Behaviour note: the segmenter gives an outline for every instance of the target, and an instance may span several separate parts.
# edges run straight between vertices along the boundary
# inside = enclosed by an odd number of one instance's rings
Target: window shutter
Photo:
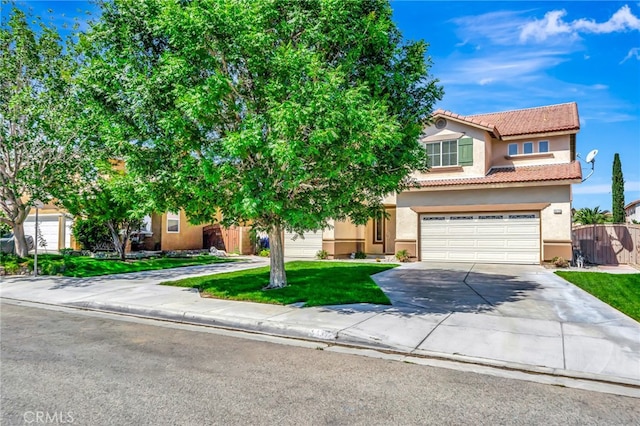
[[[473,138],[469,137],[463,137],[458,140],[458,164],[461,166],[469,166],[473,165]]]

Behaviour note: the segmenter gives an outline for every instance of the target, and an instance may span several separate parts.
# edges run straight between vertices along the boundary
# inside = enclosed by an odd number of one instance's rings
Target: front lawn
[[[593,295],[613,307],[624,313],[637,321],[640,321],[640,274],[614,274],[594,272],[579,272],[557,271],[556,274]]]
[[[206,255],[196,257],[182,258],[166,257],[123,261],[112,259],[97,259],[86,256],[68,256],[44,254],[38,256],[38,268],[41,275],[61,275],[71,277],[87,277],[153,270],[227,262],[234,261],[233,259],[222,258]],[[9,273],[21,266],[26,266],[33,271],[33,256],[23,259],[14,256],[2,255],[0,259],[0,263]]]
[[[336,305],[356,303],[391,304],[389,299],[373,281],[370,275],[399,266],[392,264],[360,263],[320,261],[296,261],[285,264],[288,283],[287,287],[280,289],[263,290],[269,283],[269,267],[264,267],[241,271],[197,277],[161,283],[167,285],[197,288],[206,296],[225,299],[284,305],[303,302],[308,306]]]

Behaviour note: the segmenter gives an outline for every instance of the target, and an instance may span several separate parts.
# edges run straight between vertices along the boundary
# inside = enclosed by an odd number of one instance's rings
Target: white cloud
[[[556,11],[547,12],[542,20],[535,20],[524,25],[521,30],[520,35],[520,40],[525,41],[530,38],[536,39],[538,41],[542,41],[551,36],[560,34],[573,33],[573,31],[570,25],[562,21],[562,17],[566,15],[566,10],[554,10]]]
[[[634,47],[636,48],[631,48],[626,56],[620,63],[621,64],[625,62],[630,59],[634,58],[635,56],[635,59],[640,60],[640,47]]]
[[[445,76],[440,82],[445,85],[456,84],[469,84],[486,85],[490,83],[502,83],[519,84],[523,82],[530,82],[541,77],[540,72],[553,67],[567,60],[562,53],[554,49],[547,50],[525,51],[513,51],[503,55],[476,56],[468,59],[453,57],[441,62],[441,66],[449,71],[441,73]]]
[[[518,36],[520,26],[526,22],[521,15],[526,12],[506,11],[496,11],[478,15],[464,16],[451,20],[458,28],[458,34],[463,41],[463,45],[472,43],[479,44],[488,41],[493,44],[508,46],[513,45],[513,42]],[[490,25],[479,25],[478,22],[490,22]]]
[[[612,184],[596,184],[582,183],[584,184],[577,185],[573,187],[573,194],[607,194],[611,193],[612,188]],[[625,181],[625,193],[630,192],[636,192],[640,191],[640,181]]]
[[[612,15],[612,16],[608,21],[601,23],[597,23],[593,20],[583,18],[573,22],[572,27],[578,31],[592,33],[607,33],[640,30],[640,19],[633,15],[628,5],[625,5]]]
[[[573,194],[605,194],[610,193],[612,188],[610,184],[601,184],[589,185],[585,183],[573,187]]]
[[[562,35],[575,39],[579,37],[579,33],[591,33],[600,34],[629,31],[640,31],[640,19],[634,15],[628,5],[624,5],[616,12],[606,22],[598,23],[591,19],[583,18],[569,22],[563,20],[567,13],[565,10],[554,10],[546,13],[542,19],[529,22],[522,26],[519,37],[521,42],[525,42],[531,39],[538,41],[543,41],[551,37]]]

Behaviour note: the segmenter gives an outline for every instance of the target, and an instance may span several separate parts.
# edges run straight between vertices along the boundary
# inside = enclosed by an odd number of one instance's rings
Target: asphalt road
[[[0,307],[1,334],[0,369],[2,424],[152,425],[321,424],[411,425],[416,424],[558,424],[567,425],[640,424],[640,400],[631,398],[359,356],[253,340],[222,334],[203,327],[174,325],[150,320],[133,320],[115,315],[58,311],[3,303]]]

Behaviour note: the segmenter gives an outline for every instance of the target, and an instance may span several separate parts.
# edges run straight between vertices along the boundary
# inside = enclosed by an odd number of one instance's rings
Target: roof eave
[[[475,183],[455,184],[432,186],[422,186],[418,188],[412,188],[411,191],[448,191],[455,190],[478,189],[494,189],[514,187],[550,186],[578,184],[582,182],[582,178],[576,178],[574,179],[542,180],[535,181],[521,182],[482,183]]]
[[[454,116],[449,113],[442,111],[436,111],[433,115],[433,117],[442,117],[455,122],[462,124],[467,125],[484,130],[495,133],[499,138],[499,133],[494,126],[486,126],[466,119],[462,116],[457,116],[459,117]]]

